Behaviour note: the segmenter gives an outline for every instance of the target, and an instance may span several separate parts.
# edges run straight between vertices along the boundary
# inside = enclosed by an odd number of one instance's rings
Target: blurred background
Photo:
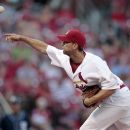
[[[2,36],[3,33],[16,33],[21,34],[42,40],[53,46],[60,48],[60,41],[56,38],[57,34],[61,34],[72,28],[77,28],[85,33],[87,43],[86,50],[99,56],[106,60],[113,73],[119,76],[130,89],[130,0],[57,0],[0,0],[0,4],[6,8],[5,12],[0,14],[0,93],[0,126],[1,130],[74,130],[78,130],[81,125],[87,118],[94,108],[89,109],[85,109],[80,98],[80,91],[76,90],[64,71],[59,68],[51,66],[48,58],[22,43],[8,43]],[[117,129],[113,126],[108,130],[115,130]]]

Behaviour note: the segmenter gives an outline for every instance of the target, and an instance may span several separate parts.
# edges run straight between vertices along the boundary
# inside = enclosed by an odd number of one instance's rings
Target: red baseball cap
[[[59,35],[57,36],[61,41],[66,42],[73,42],[77,43],[80,47],[84,48],[86,44],[86,39],[84,33],[77,29],[72,29],[68,31],[63,35]]]

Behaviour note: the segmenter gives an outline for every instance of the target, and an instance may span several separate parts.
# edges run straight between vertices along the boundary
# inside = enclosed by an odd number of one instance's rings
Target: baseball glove
[[[92,107],[96,105],[94,104],[91,106],[87,106],[84,102],[85,98],[90,98],[98,93],[101,89],[99,86],[100,85],[95,85],[87,87],[85,91],[83,91],[82,95],[83,101],[83,105],[88,108],[88,107]]]

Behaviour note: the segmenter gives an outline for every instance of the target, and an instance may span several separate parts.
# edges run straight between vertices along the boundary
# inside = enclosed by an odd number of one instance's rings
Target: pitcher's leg
[[[125,107],[126,111],[126,112],[122,118],[118,121],[115,123],[115,124],[119,130],[130,130],[130,107]]]
[[[119,107],[114,106],[110,106],[106,105],[108,106],[101,106],[100,108],[96,108],[91,114],[89,117],[80,128],[80,130],[104,130],[113,124],[122,117],[124,111]]]
[[[108,128],[105,130],[118,130],[116,126],[115,125],[114,123],[113,125],[112,125]]]

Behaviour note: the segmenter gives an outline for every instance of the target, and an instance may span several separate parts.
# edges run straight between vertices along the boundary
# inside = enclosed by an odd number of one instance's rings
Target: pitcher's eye
[[[63,42],[62,45],[64,45],[69,43],[71,42]]]

